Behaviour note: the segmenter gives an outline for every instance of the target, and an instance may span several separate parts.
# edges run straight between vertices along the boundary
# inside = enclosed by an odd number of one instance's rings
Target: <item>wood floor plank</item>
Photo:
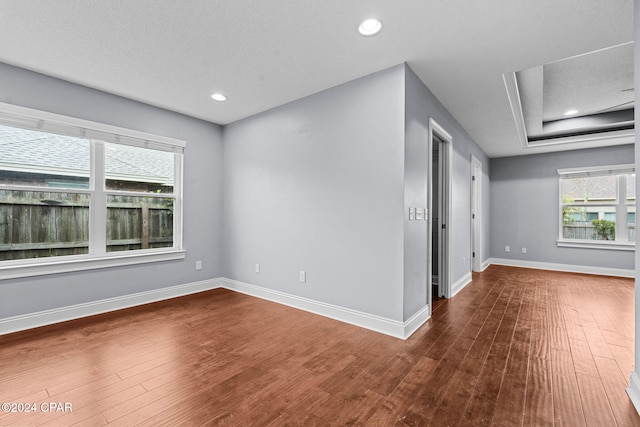
[[[553,396],[554,424],[558,426],[582,426],[586,425],[582,403],[575,375],[562,375],[555,372],[552,377],[553,385]]]
[[[553,394],[540,389],[530,388],[527,391],[525,402],[523,426],[534,426],[539,427],[550,426],[554,426],[555,422],[553,399]]]
[[[357,425],[363,425],[375,427],[383,427],[395,425],[399,421],[394,411],[387,406],[383,401],[371,407],[367,413],[363,414],[356,424]]]
[[[319,426],[350,425],[383,426],[429,425],[557,426],[602,425],[640,427],[640,418],[625,392],[633,362],[634,338],[634,282],[629,279],[491,265],[484,273],[472,273],[473,281],[450,300],[435,301],[432,317],[408,340],[400,340],[278,304],[220,289],[0,337],[0,400],[8,402],[70,402],[74,409],[68,413],[34,413],[0,412],[0,425],[106,426],[219,425]]]
[[[404,414],[413,401],[416,395],[418,395],[425,389],[425,385],[432,377],[435,370],[439,363],[438,361],[424,357],[417,362],[413,368],[391,394],[386,401],[390,408],[397,414]]]
[[[594,361],[588,343],[585,341],[573,339],[569,339],[572,358],[575,372],[581,374],[590,375],[598,378],[599,374]]]
[[[633,410],[633,406],[624,389],[619,384],[626,383],[627,377],[620,370],[616,362],[610,359],[594,356],[594,360],[598,369],[608,401],[616,421],[616,425],[621,426],[640,427],[640,417],[636,416]]]
[[[462,408],[466,408],[470,400],[474,393],[478,376],[459,370],[452,377],[441,399],[437,408],[433,414],[431,420],[434,425],[457,425],[460,420],[461,412]]]
[[[529,340],[516,340],[514,335],[514,341],[511,346],[509,357],[503,380],[501,384],[493,418],[492,425],[503,426],[513,426],[522,424],[526,398],[529,355],[528,357]]]
[[[616,422],[605,391],[600,378],[587,375],[578,372],[576,376],[584,411],[586,424],[589,426],[600,426],[615,425]]]

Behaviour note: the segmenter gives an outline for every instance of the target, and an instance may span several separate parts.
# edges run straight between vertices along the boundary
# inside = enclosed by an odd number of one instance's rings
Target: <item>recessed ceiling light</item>
[[[563,114],[566,116],[574,115],[578,113],[578,111],[574,109],[572,109],[567,111]]]
[[[377,34],[381,30],[382,26],[381,22],[376,19],[366,19],[359,25],[358,30],[361,35],[366,36],[371,36]]]
[[[219,102],[223,102],[227,100],[228,98],[224,94],[220,93],[215,93],[211,95],[211,97],[212,99]]]

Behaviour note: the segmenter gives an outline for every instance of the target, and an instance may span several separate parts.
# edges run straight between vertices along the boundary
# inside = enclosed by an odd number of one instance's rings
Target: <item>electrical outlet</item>
[[[202,268],[202,262],[201,260],[197,260],[196,263],[196,267],[195,265],[196,270],[201,270]]]
[[[522,252],[523,254],[527,253],[527,249],[526,247],[522,247]]]
[[[299,274],[299,279],[300,283],[306,283],[306,272],[304,271],[300,271]]]
[[[255,273],[260,273],[260,265],[261,264],[257,263],[255,265]]]
[[[505,252],[510,252],[510,246],[505,246]]]

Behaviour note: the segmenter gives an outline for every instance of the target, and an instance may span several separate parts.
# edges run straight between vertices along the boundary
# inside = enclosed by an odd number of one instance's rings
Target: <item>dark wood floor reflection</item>
[[[101,425],[118,426],[205,425],[258,426],[305,425],[536,426],[553,425],[640,426],[640,419],[625,392],[633,361],[634,297],[633,280],[495,266],[473,277],[473,282],[451,300],[439,302],[430,320],[406,342],[277,304],[225,290],[217,290],[81,320],[0,337],[0,402],[36,403],[36,413],[0,413],[0,425]],[[73,412],[42,411],[42,402],[71,403]]]

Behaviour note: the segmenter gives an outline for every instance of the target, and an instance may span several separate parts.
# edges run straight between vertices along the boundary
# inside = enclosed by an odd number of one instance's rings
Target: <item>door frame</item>
[[[451,298],[450,267],[450,235],[452,191],[452,136],[432,118],[429,118],[428,143],[428,174],[427,197],[428,220],[427,245],[427,291],[429,307],[432,307],[432,270],[433,254],[432,250],[433,234],[433,227],[431,218],[433,217],[433,201],[434,191],[438,191],[443,199],[439,204],[438,221],[439,231],[438,235],[440,260],[438,272],[438,288],[445,298]],[[439,157],[439,188],[434,190],[432,178],[434,135],[438,136],[444,142],[440,148]]]
[[[473,272],[482,272],[483,247],[482,216],[482,162],[472,154],[471,157],[471,243],[471,267]]]

